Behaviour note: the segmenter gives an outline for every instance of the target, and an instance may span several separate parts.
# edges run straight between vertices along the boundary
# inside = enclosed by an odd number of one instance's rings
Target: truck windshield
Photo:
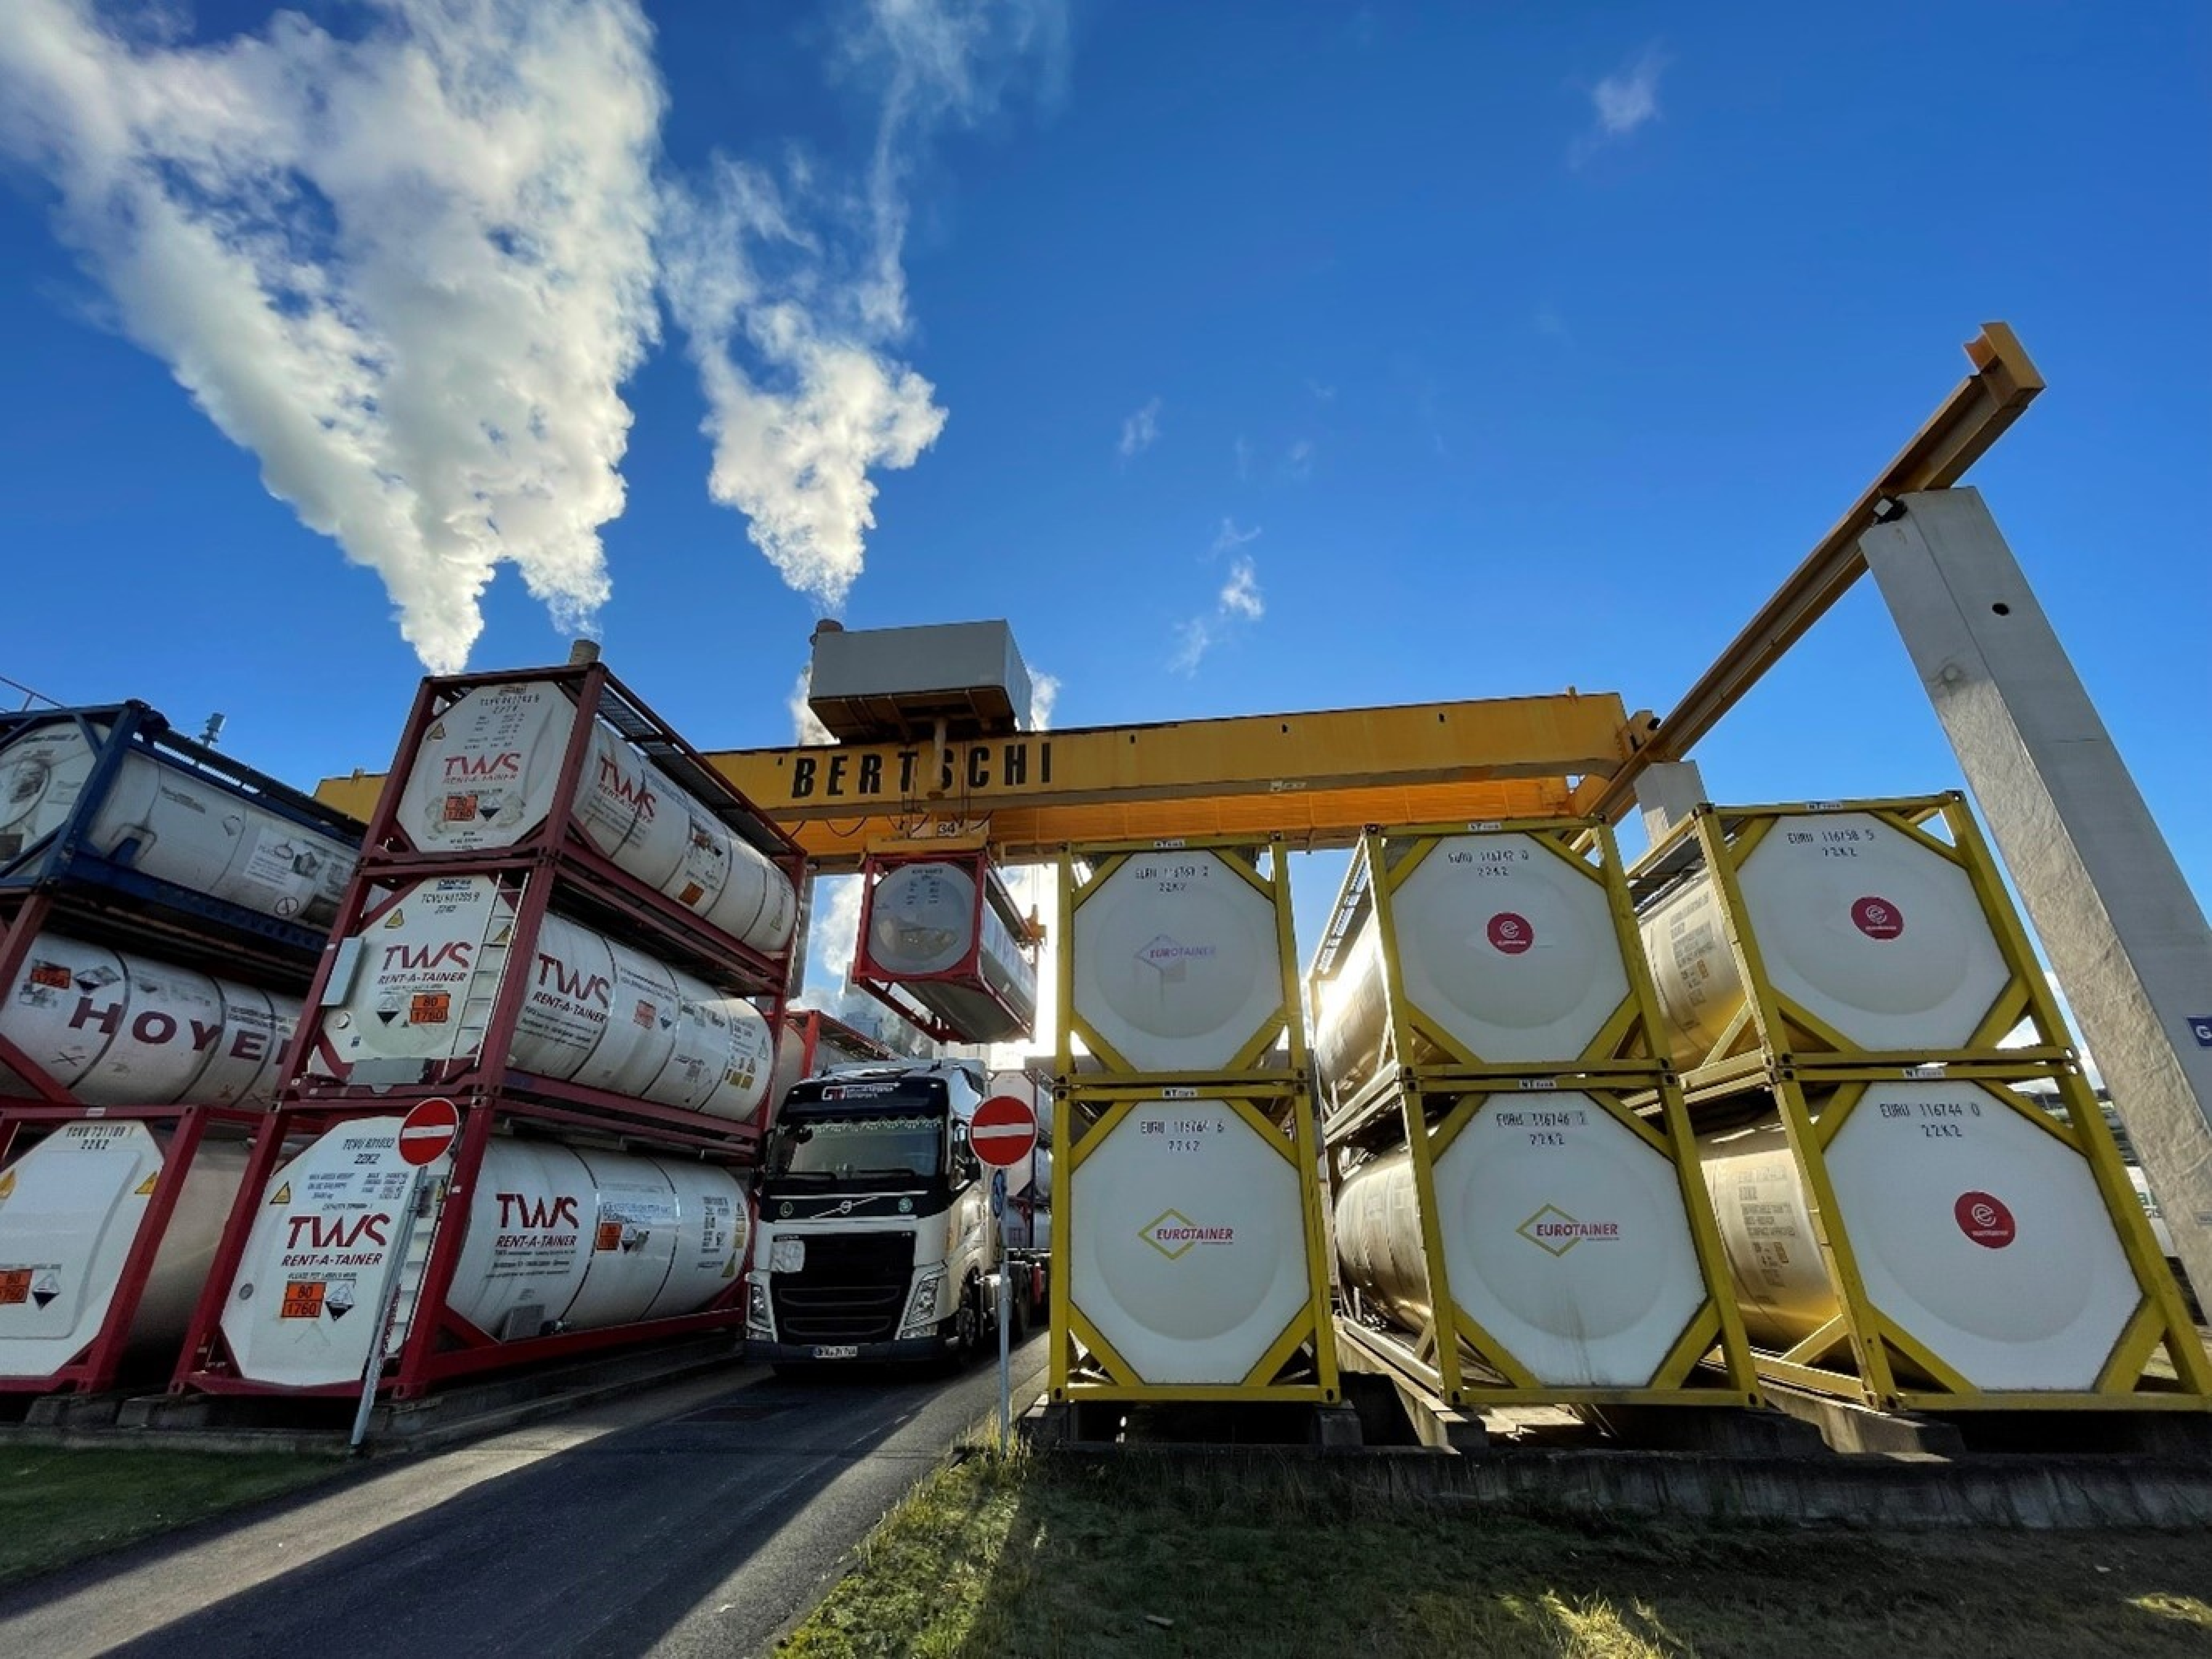
[[[775,1132],[769,1152],[766,1173],[771,1178],[792,1176],[843,1179],[890,1176],[931,1176],[939,1168],[943,1120],[923,1113],[860,1117],[845,1116],[783,1122]]]

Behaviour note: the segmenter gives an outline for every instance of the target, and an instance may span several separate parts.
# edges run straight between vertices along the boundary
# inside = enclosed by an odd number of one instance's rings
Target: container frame
[[[690,1146],[758,1145],[775,1103],[766,1097],[750,1120],[726,1120],[541,1076],[507,1065],[530,989],[530,976],[518,967],[534,957],[536,944],[557,891],[565,901],[562,913],[599,927],[618,927],[729,992],[744,995],[747,980],[690,942],[651,927],[622,902],[629,894],[602,894],[564,880],[554,860],[538,854],[520,870],[436,865],[366,869],[349,889],[342,932],[335,934],[316,976],[300,1027],[285,1058],[284,1106],[303,1106],[363,1099],[380,1106],[460,1091],[534,1098],[550,1109],[565,1109],[570,1121]],[[422,881],[461,874],[491,879],[512,897],[514,908],[507,969],[502,971],[480,1043],[474,1055],[447,1060],[425,1060],[412,1080],[380,1072],[373,1082],[307,1073],[308,1056],[323,1041],[323,1027],[346,940],[370,927]],[[779,994],[772,1009],[761,1009],[772,1033],[781,1029],[786,1005]],[[325,1046],[327,1064],[343,1065]]]
[[[1936,1413],[1996,1411],[2212,1410],[2212,1364],[2127,1175],[2115,1140],[2085,1077],[2075,1068],[2053,1072],[2024,1066],[1955,1067],[1922,1065],[1784,1072],[1771,1085],[1756,1079],[1709,1084],[1686,1096],[1693,1117],[1770,1092],[1802,1182],[1838,1313],[1818,1330],[1784,1350],[1753,1346],[1753,1361],[1762,1379],[1884,1410]],[[1892,1080],[1972,1082],[2084,1160],[2136,1284],[2139,1297],[2092,1388],[2085,1390],[1987,1390],[1978,1388],[1885,1312],[1869,1293],[1826,1154],[1871,1085]],[[2063,1123],[2008,1083],[2051,1080],[2068,1113]],[[2162,1347],[2176,1373],[2172,1386],[2148,1376],[2145,1367]]]
[[[470,1203],[493,1132],[499,1126],[609,1131],[598,1116],[485,1090],[449,1092],[462,1118],[448,1171],[435,1187],[431,1240],[405,1334],[395,1347],[389,1340],[376,1391],[387,1400],[414,1400],[454,1379],[611,1348],[641,1345],[704,1332],[742,1328],[749,1273],[743,1264],[708,1308],[693,1314],[506,1341],[492,1337],[452,1310],[447,1301],[469,1230]],[[402,1115],[417,1096],[396,1091],[392,1095],[281,1108],[254,1150],[167,1389],[173,1394],[357,1399],[361,1382],[301,1386],[272,1383],[240,1376],[220,1325],[265,1192],[288,1143],[361,1119]],[[650,1146],[616,1136],[623,1151],[695,1151],[744,1176],[738,1146],[701,1138],[684,1146],[657,1135]],[[746,1258],[750,1256],[752,1217],[748,1188]]]
[[[592,846],[574,818],[597,720],[604,720],[627,742],[781,872],[801,895],[808,872],[799,843],[741,793],[600,661],[591,664],[427,678],[421,684],[364,836],[362,868],[382,873],[404,870],[423,876],[490,873],[540,864],[556,865],[567,883],[584,888],[656,936],[699,941],[684,948],[721,961],[746,981],[746,994],[776,994],[780,1006],[790,976],[793,947],[767,954],[706,925],[703,919],[621,868]],[[399,823],[403,798],[420,750],[440,718],[469,693],[491,687],[549,683],[573,698],[576,711],[544,819],[527,834],[504,846],[463,851],[418,848]],[[337,938],[348,933],[355,906],[349,902],[332,932]]]
[[[1316,1079],[1316,1087],[1330,1103],[1324,1130],[1333,1139],[1352,1131],[1352,1123],[1390,1091],[1420,1091],[1458,1084],[1517,1078],[1540,1081],[1567,1071],[1648,1085],[1673,1070],[1665,1055],[1662,1025],[1612,828],[1597,818],[1550,817],[1368,829],[1354,854],[1307,975],[1309,1006],[1318,1011],[1322,993],[1370,919],[1380,935],[1379,960],[1386,999],[1382,1055],[1380,1066],[1354,1089],[1340,1095],[1334,1079]],[[1397,891],[1448,839],[1502,835],[1524,836],[1604,890],[1626,986],[1622,1000],[1578,1054],[1523,1061],[1496,1061],[1476,1054],[1415,1006],[1404,984],[1395,902]]]
[[[1640,1090],[1639,1107],[1630,1104],[1632,1083],[1611,1070],[1566,1071],[1540,1078],[1516,1072],[1409,1087],[1387,1072],[1362,1093],[1357,1114],[1328,1138],[1328,1167],[1332,1196],[1349,1176],[1348,1155],[1407,1149],[1413,1176],[1433,1311],[1425,1327],[1410,1331],[1389,1314],[1380,1314],[1385,1328],[1362,1322],[1359,1292],[1344,1286],[1339,1320],[1342,1338],[1447,1407],[1610,1405],[1757,1407],[1762,1401],[1749,1344],[1733,1293],[1719,1232],[1702,1180],[1683,1098],[1670,1077]],[[1546,1383],[1503,1341],[1468,1314],[1453,1294],[1435,1182],[1435,1165],[1492,1100],[1524,1100],[1534,1109],[1556,1092],[1579,1093],[1663,1158],[1674,1171],[1705,1296],[1646,1383],[1637,1386]]]
[[[1163,1085],[1304,1082],[1311,1075],[1294,945],[1286,845],[1279,836],[1260,839],[1247,836],[1094,842],[1063,847],[1060,861],[1058,933],[1062,959],[1057,983],[1056,1076],[1086,1095],[1127,1085],[1155,1090]],[[1075,1010],[1073,954],[1079,910],[1133,858],[1188,852],[1212,854],[1273,906],[1281,985],[1279,1002],[1226,1064],[1216,1067],[1173,1071],[1145,1069],[1131,1065]],[[1072,1040],[1080,1035],[1093,1067],[1078,1071]],[[1267,873],[1261,873],[1257,854],[1263,850],[1270,855]]]
[[[1703,870],[1714,880],[1731,954],[1745,993],[1744,1006],[1703,1056],[1680,1071],[1686,1088],[1698,1094],[1746,1079],[1768,1083],[1785,1073],[1849,1075],[1856,1068],[1943,1065],[1954,1075],[2064,1072],[2079,1061],[2050,988],[1963,793],[1930,796],[1744,806],[1700,805],[1671,828],[1628,872],[1627,882],[1638,914],[1647,913]],[[1955,1050],[1873,1050],[1862,1048],[1773,987],[1741,882],[1740,871],[1768,836],[1789,820],[1847,813],[1870,815],[1966,873],[2008,977],[1966,1042]],[[2038,1039],[2030,1045],[2000,1049],[1999,1041],[2024,1021]],[[1950,834],[1948,842],[1928,828],[1939,822]]]
[[[1327,1236],[1317,1170],[1320,1153],[1311,1101],[1302,1083],[1277,1073],[1272,1078],[1206,1085],[1085,1077],[1079,1086],[1055,1087],[1049,1286],[1050,1329],[1048,1387],[1053,1401],[1245,1402],[1279,1401],[1334,1405],[1343,1398],[1330,1302]],[[1081,1165],[1140,1104],[1197,1097],[1219,1098],[1290,1164],[1298,1182],[1308,1266],[1306,1302],[1243,1378],[1233,1383],[1148,1382],[1103,1336],[1074,1302],[1072,1251],[1080,1205],[1076,1194]]]
[[[222,939],[228,977],[270,976],[303,981],[323,948],[325,930],[258,911],[144,872],[135,866],[138,843],[128,841],[109,854],[94,850],[86,840],[130,757],[137,756],[321,836],[358,844],[364,827],[346,813],[174,732],[161,713],[136,700],[116,704],[0,714],[0,750],[41,728],[72,724],[85,736],[94,762],[74,805],[60,827],[0,860],[0,893],[63,897],[75,914],[97,918],[143,942],[147,953],[174,959],[179,950],[206,955],[211,940]]]
[[[901,987],[920,985],[949,984],[981,996],[1021,1029],[1023,1038],[1034,1032],[1034,1009],[1025,1024],[1010,1001],[990,984],[981,968],[986,909],[994,912],[1023,950],[1034,981],[1037,972],[1036,944],[1028,921],[1021,915],[998,866],[987,851],[950,849],[941,852],[867,853],[861,868],[863,895],[849,977],[854,984],[926,1036],[939,1042],[963,1043],[981,1041],[1020,1041],[1020,1037],[980,1039],[963,1032]],[[926,974],[891,974],[875,960],[870,946],[872,912],[880,882],[898,870],[921,863],[954,864],[969,874],[977,893],[970,920],[974,939],[959,961],[948,969]]]
[[[235,1131],[250,1139],[264,1138],[271,1121],[265,1112],[252,1109],[193,1104],[141,1107],[91,1107],[10,1103],[0,1105],[0,1168],[71,1123],[132,1121],[169,1131],[169,1143],[105,1315],[91,1340],[67,1363],[41,1376],[0,1375],[0,1394],[100,1394],[113,1389],[122,1375],[131,1329],[190,1170],[210,1130]]]

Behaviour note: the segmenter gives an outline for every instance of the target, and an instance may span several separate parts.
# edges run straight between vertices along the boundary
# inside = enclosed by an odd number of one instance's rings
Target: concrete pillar
[[[1860,544],[2162,1206],[2179,1255],[2201,1295],[2212,1296],[2212,933],[2172,854],[1978,490],[1962,488],[1903,496],[1900,514],[1869,531]],[[2197,735],[2176,730],[2177,755]]]
[[[1655,846],[1675,823],[1690,816],[1695,807],[1707,800],[1699,766],[1695,761],[1655,762],[1636,777],[1636,799],[1648,840]]]

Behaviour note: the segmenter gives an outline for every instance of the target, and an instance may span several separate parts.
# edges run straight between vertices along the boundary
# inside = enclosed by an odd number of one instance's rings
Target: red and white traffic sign
[[[1038,1130],[1032,1106],[1014,1095],[1000,1095],[987,1100],[979,1106],[969,1126],[970,1142],[978,1158],[986,1164],[1006,1169],[1020,1164],[1034,1150]]]
[[[451,1099],[434,1097],[422,1101],[410,1110],[403,1121],[398,1134],[398,1150],[402,1159],[410,1165],[422,1168],[435,1162],[449,1151],[459,1127],[459,1112]]]

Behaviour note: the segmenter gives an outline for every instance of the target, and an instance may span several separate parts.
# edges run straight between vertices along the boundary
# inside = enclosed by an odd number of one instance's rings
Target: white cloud
[[[664,102],[647,25],[634,0],[384,0],[357,39],[335,38],[296,12],[280,13],[262,33],[204,46],[173,46],[146,26],[130,37],[73,0],[10,0],[0,40],[0,147],[40,169],[56,187],[58,230],[108,295],[120,329],[162,361],[220,430],[259,459],[264,486],[384,581],[404,636],[432,670],[459,670],[483,626],[478,599],[501,563],[512,563],[563,629],[585,630],[610,590],[599,528],[619,514],[630,412],[617,392],[653,338],[651,169]]]
[[[977,119],[996,106],[1012,75],[1035,59],[1049,83],[1065,51],[1061,0],[991,4],[986,0],[872,0],[839,44],[844,70],[869,79],[879,94],[875,140],[856,224],[835,183],[794,165],[780,179],[761,166],[717,156],[704,184],[665,192],[664,287],[700,373],[714,448],[708,493],[747,517],[748,535],[791,587],[835,611],[864,569],[866,534],[875,527],[876,472],[911,467],[942,433],[947,416],[931,383],[889,349],[911,326],[903,268],[909,177],[940,130]]]
[[[1259,538],[1262,532],[1256,526],[1248,531],[1238,530],[1231,518],[1224,517],[1212,547],[1212,552],[1217,555],[1225,551],[1231,552]]]
[[[1326,404],[1334,400],[1337,394],[1337,387],[1309,379],[1306,383],[1310,394],[1319,403]]]
[[[1158,437],[1158,418],[1162,407],[1162,399],[1157,396],[1124,419],[1117,449],[1123,459],[1131,459],[1149,448]]]
[[[1288,474],[1294,478],[1304,479],[1310,475],[1312,461],[1316,452],[1316,445],[1311,440],[1301,439],[1291,443],[1285,453],[1285,468]]]
[[[1210,650],[1239,625],[1258,622],[1265,614],[1264,597],[1257,578],[1255,563],[1249,555],[1237,552],[1211,612],[1188,619],[1176,625],[1170,665],[1176,672],[1193,675]],[[1249,532],[1237,532],[1231,521],[1224,519],[1213,551],[1233,551],[1257,539],[1261,532],[1256,527]]]
[[[1240,481],[1249,480],[1254,456],[1252,446],[1246,437],[1241,434],[1235,439],[1232,448],[1237,475]]]
[[[802,667],[787,699],[787,706],[792,722],[793,741],[799,744],[827,744],[835,741],[834,736],[812,710],[810,704],[811,665],[811,661]]]
[[[1661,116],[1657,89],[1660,78],[1668,62],[1655,46],[1647,47],[1634,59],[1598,82],[1589,91],[1595,121],[1592,130],[1577,140],[1569,155],[1577,165],[1601,146],[1627,137]]]
[[[1218,604],[1223,613],[1255,621],[1264,616],[1264,602],[1257,582],[1255,564],[1249,557],[1239,556],[1233,562],[1230,576],[1218,594]]]
[[[1059,677],[1040,671],[1032,671],[1030,677],[1031,697],[1030,716],[1030,729],[1041,732],[1049,730],[1062,684]]]
[[[834,993],[843,990],[854,961],[863,896],[863,881],[859,876],[816,877],[806,944],[807,965],[803,983],[808,988]]]

